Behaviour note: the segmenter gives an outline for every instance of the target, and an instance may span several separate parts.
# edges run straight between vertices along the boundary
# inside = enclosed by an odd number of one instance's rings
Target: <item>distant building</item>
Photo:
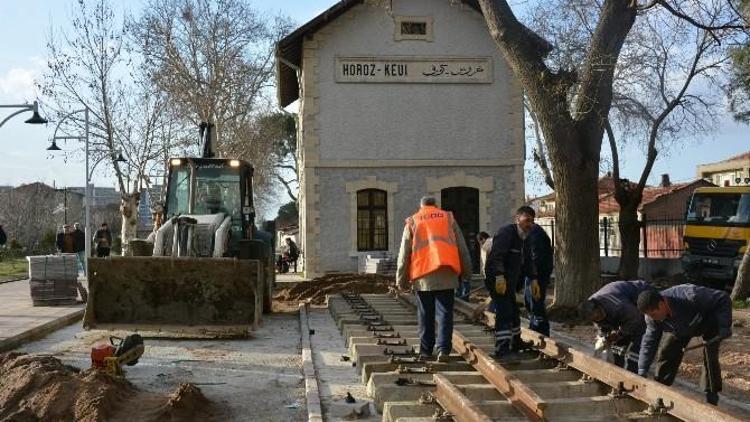
[[[715,163],[702,164],[697,166],[697,175],[698,177],[709,181],[718,186],[750,185],[750,151],[743,153]]]
[[[93,208],[100,207],[112,204],[120,205],[121,199],[121,195],[119,191],[114,188],[104,187],[98,187],[94,186],[91,193],[92,195],[91,204]],[[68,190],[85,196],[85,191],[84,187],[69,187]]]
[[[677,257],[682,247],[682,220],[685,214],[688,202],[694,190],[699,187],[714,186],[710,181],[698,179],[691,182],[672,184],[668,175],[664,174],[659,186],[648,186],[644,188],[641,204],[638,209],[638,219],[645,222],[646,243],[650,257]],[[599,232],[601,255],[620,256],[621,243],[618,225],[620,207],[614,196],[614,180],[609,173],[599,179]],[[555,192],[527,201],[537,212],[537,222],[552,237],[555,221]],[[640,246],[643,248],[643,239]]]

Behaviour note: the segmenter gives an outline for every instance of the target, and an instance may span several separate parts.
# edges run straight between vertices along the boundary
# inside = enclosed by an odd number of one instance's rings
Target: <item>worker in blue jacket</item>
[[[495,358],[500,359],[507,358],[522,348],[519,312],[515,297],[522,275],[524,243],[534,225],[535,211],[527,206],[522,206],[516,211],[515,224],[508,224],[500,228],[493,238],[492,247],[488,255],[485,270],[485,285],[495,305]]]
[[[550,238],[541,226],[534,224],[524,244],[525,248],[523,256],[524,271],[524,302],[529,315],[529,328],[546,336],[550,336],[550,329],[545,302],[547,289],[553,270],[553,251]]]
[[[617,281],[607,284],[591,296],[579,306],[579,313],[581,317],[594,323],[599,330],[595,344],[595,353],[600,353],[608,348],[613,355],[615,364],[637,374],[640,348],[642,339],[646,326],[643,314],[638,310],[637,301],[640,294],[644,291],[652,289],[649,283],[639,280]]]
[[[682,284],[660,291],[648,290],[641,293],[638,298],[638,309],[646,315],[646,331],[643,338],[640,352],[638,373],[645,377],[656,355],[655,380],[670,386],[675,378],[686,348],[693,337],[702,337],[704,342],[702,347],[704,360],[701,377],[701,386],[706,394],[706,402],[716,405],[719,399],[718,393],[722,387],[719,359],[719,342],[731,336],[732,318],[732,309],[730,297],[726,292],[691,284]]]

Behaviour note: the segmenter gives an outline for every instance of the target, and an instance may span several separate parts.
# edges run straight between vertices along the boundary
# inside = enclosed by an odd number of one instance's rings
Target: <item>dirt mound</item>
[[[378,293],[380,294],[388,292],[390,286],[395,286],[395,282],[393,278],[375,274],[355,274],[343,273],[341,274],[331,274],[305,282],[301,282],[293,287],[278,290],[274,297],[275,300],[284,301],[304,301],[309,300],[315,304],[321,304],[325,302],[326,294],[348,293],[371,294]]]
[[[114,378],[101,371],[90,369],[82,370],[63,364],[59,359],[49,356],[38,356],[10,353],[0,356],[0,421],[26,422],[46,420],[65,421],[113,421],[140,420],[144,421],[203,420],[211,419],[210,404],[198,388],[190,384],[183,384],[171,396],[140,391],[124,378]]]

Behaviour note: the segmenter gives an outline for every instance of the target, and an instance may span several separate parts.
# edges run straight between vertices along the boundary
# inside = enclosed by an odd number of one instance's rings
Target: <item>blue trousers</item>
[[[550,336],[550,327],[547,315],[545,299],[547,287],[549,283],[548,279],[539,278],[538,280],[540,288],[541,296],[539,300],[534,300],[532,296],[531,287],[532,279],[525,277],[524,296],[525,307],[529,313],[529,329],[530,329],[546,336]]]
[[[427,356],[432,356],[436,341],[435,324],[436,318],[438,327],[437,336],[437,343],[438,351],[447,354],[452,350],[453,316],[454,296],[454,289],[447,290],[427,291],[417,291],[416,294],[418,313],[418,332],[420,339],[420,355]]]
[[[520,320],[518,308],[515,298],[518,281],[517,279],[507,278],[506,281],[508,284],[504,295],[500,295],[495,292],[494,280],[485,279],[485,284],[495,305],[495,355],[500,357],[514,350],[517,350],[520,345]]]
[[[468,280],[459,280],[459,286],[456,290],[456,297],[463,300],[468,301],[471,288],[471,282]]]

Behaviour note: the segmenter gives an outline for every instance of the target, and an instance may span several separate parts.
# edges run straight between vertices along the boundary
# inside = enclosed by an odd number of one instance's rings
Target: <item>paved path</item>
[[[81,304],[65,306],[33,307],[31,299],[28,279],[0,284],[0,333],[0,352],[4,352],[15,348],[24,343],[44,336],[55,330],[79,320],[82,317],[85,305]]]

